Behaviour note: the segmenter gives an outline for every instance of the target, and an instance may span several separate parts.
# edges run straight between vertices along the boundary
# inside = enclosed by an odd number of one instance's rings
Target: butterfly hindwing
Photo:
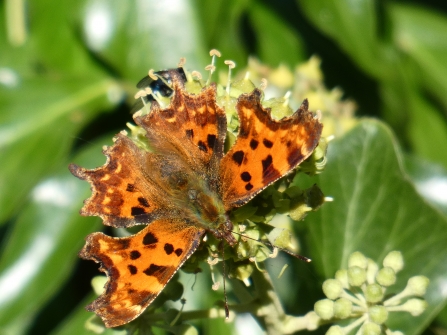
[[[240,124],[239,132],[236,142],[222,160],[220,167],[220,173],[222,184],[223,201],[227,210],[233,207],[242,205],[270,184],[291,171],[311,154],[318,143],[322,129],[322,125],[307,108],[307,100],[291,117],[286,117],[278,121],[272,119],[269,109],[264,109],[260,103],[261,92],[256,89],[252,93],[243,95],[238,99],[237,107]]]
[[[101,270],[107,273],[109,279],[105,287],[105,292],[89,305],[87,309],[94,312],[102,318],[107,327],[115,327],[129,322],[142,313],[145,309],[158,295],[179,268],[195,250],[199,244],[205,229],[192,225],[188,225],[184,221],[173,219],[161,219],[153,222],[138,233],[130,237],[118,238],[110,237],[101,233],[93,233],[86,238],[87,242],[79,255],[85,259],[92,259],[101,264]]]

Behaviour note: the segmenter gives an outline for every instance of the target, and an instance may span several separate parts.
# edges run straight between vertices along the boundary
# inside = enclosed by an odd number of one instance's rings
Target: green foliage
[[[314,54],[321,54],[324,69],[331,69],[329,81],[340,85],[345,82],[347,95],[358,102],[360,113],[382,118],[384,122],[363,119],[349,133],[342,132],[329,144],[326,169],[315,178],[300,173],[292,183],[306,190],[316,183],[326,196],[334,197],[334,201],[307,215],[304,221],[293,222],[301,248],[300,253],[313,259],[310,265],[282,256],[267,263],[273,282],[255,269],[252,287],[248,288],[240,281],[229,280],[230,305],[235,312],[251,312],[260,325],[271,333],[294,333],[301,319],[284,314],[305,315],[323,295],[321,284],[342,268],[347,268],[350,253],[358,250],[379,264],[392,249],[401,251],[406,264],[392,287],[394,292],[402,291],[411,276],[422,275],[431,280],[426,293],[427,309],[421,316],[389,315],[390,328],[409,334],[420,334],[431,325],[446,328],[447,319],[445,290],[442,285],[447,279],[447,206],[446,202],[447,166],[447,50],[445,5],[438,10],[412,5],[408,2],[327,0],[290,2],[195,0],[174,2],[154,1],[139,2],[84,0],[68,2],[35,0],[31,2],[4,0],[0,6],[0,17],[4,18],[0,27],[0,327],[0,335],[41,334],[93,334],[84,327],[91,314],[82,309],[94,297],[89,291],[89,281],[95,272],[76,258],[87,234],[102,229],[99,219],[80,217],[78,213],[84,199],[89,196],[89,186],[68,174],[69,162],[92,168],[105,163],[100,149],[132,119],[128,113],[137,81],[151,69],[174,68],[181,56],[187,58],[187,69],[201,69],[210,61],[206,54],[210,48],[218,48],[226,59],[234,59],[242,69],[251,54],[272,67],[281,64],[292,67]],[[196,276],[197,284],[191,292],[194,276],[181,275],[188,311],[182,313],[181,321],[204,319],[193,324],[205,333],[226,334],[237,331],[219,317],[220,304],[213,315],[214,301],[223,301],[223,292],[212,292],[208,267],[203,264],[204,273]],[[177,333],[194,333],[195,329],[184,325],[170,327]],[[280,279],[274,262],[286,262],[289,266]],[[236,213],[242,220],[255,214],[251,206]],[[373,82],[375,88],[363,87],[359,75]],[[378,97],[374,111],[365,103]],[[119,334],[120,330],[107,330],[102,334]],[[272,202],[285,200],[272,195]],[[265,308],[261,315],[258,306]]]

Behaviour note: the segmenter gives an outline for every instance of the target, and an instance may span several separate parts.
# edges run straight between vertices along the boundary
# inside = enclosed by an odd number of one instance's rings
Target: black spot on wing
[[[150,206],[146,198],[142,197],[138,197],[138,201],[142,206],[146,207],[150,207]]]
[[[250,141],[250,146],[252,150],[255,150],[258,146],[259,142],[257,140],[253,139]]]
[[[235,151],[237,152],[233,153],[232,157],[233,161],[237,163],[240,166],[242,164],[244,157],[244,152],[240,150],[241,151]]]
[[[131,275],[135,275],[137,272],[137,268],[133,265],[128,265],[128,268],[131,274]]]
[[[131,192],[133,192],[135,189],[135,185],[128,183],[127,186],[126,191]]]
[[[262,166],[264,175],[265,173],[269,167],[272,163],[273,162],[272,157],[273,156],[269,155],[263,160],[262,161]]]
[[[186,132],[186,136],[191,139],[194,137],[194,133],[193,129],[187,129]]]
[[[146,245],[156,244],[158,241],[158,240],[154,234],[150,232],[146,234],[143,239],[143,244]]]
[[[172,244],[168,243],[166,243],[164,247],[164,249],[167,255],[169,255],[173,253],[174,252],[174,248]]]
[[[131,215],[134,216],[141,215],[146,213],[144,209],[145,208],[139,207],[132,207],[131,210]]]
[[[245,186],[245,188],[247,191],[251,191],[249,190],[253,189],[253,185],[251,183],[247,183]]]
[[[240,175],[242,180],[245,182],[249,182],[250,181],[252,177],[249,172],[245,171],[246,172],[241,173],[241,175]]]
[[[263,139],[263,143],[266,148],[272,148],[273,144],[273,142],[269,140],[265,139]]]
[[[135,250],[134,250],[130,252],[130,259],[134,260],[139,258],[140,256],[141,258],[141,253],[139,251]]]
[[[183,249],[179,248],[178,247],[175,251],[175,253],[178,257],[183,253]]]
[[[154,264],[151,264],[147,269],[143,271],[147,276],[152,276],[156,275],[161,272],[165,271],[167,268],[167,267]]]

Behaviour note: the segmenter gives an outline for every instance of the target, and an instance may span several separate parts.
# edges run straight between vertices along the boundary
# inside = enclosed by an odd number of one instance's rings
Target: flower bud
[[[348,269],[348,281],[351,286],[360,286],[365,282],[366,278],[366,270],[357,266],[353,266]]]
[[[382,287],[378,284],[368,284],[364,292],[367,302],[372,303],[376,303],[380,302],[383,298],[383,291]]]
[[[372,321],[377,324],[382,324],[387,321],[388,317],[388,313],[387,309],[383,306],[377,305],[369,307],[369,313],[368,311],[371,321]]]
[[[314,306],[314,310],[321,319],[326,320],[333,318],[334,314],[334,302],[331,300],[327,299],[323,299],[316,302]]]
[[[418,316],[424,312],[428,305],[426,301],[421,299],[413,298],[414,299],[410,299],[400,306],[402,311],[403,310],[404,310],[408,312],[413,316]]]
[[[392,268],[396,273],[403,269],[404,265],[403,257],[400,251],[391,251],[391,252],[387,254],[383,261],[383,266]]]
[[[370,284],[374,283],[375,282],[375,278],[377,274],[378,270],[378,265],[372,260],[368,258],[368,263],[366,271],[367,282]]]
[[[362,334],[365,335],[378,335],[382,334],[380,326],[374,323],[370,323],[365,323],[362,327]]]
[[[345,335],[345,333],[341,327],[337,325],[335,326],[331,326],[326,333],[326,335]]]
[[[413,295],[422,297],[426,292],[427,287],[429,283],[429,279],[427,277],[423,276],[414,276],[409,279],[407,285],[406,290],[409,290]]]
[[[349,288],[348,273],[346,269],[341,269],[337,271],[335,275],[335,279],[336,279],[342,283],[343,288]]]
[[[348,267],[352,267],[355,266],[359,267],[363,269],[366,269],[368,264],[367,259],[361,252],[356,251],[350,255],[348,262]]]
[[[344,298],[338,298],[334,303],[334,316],[339,319],[343,319],[347,318],[351,315],[352,311],[352,302]]]
[[[381,269],[380,269],[378,273],[377,274],[376,279],[379,284],[387,287],[393,285],[396,281],[396,274],[394,270],[390,267],[385,267]]]
[[[327,279],[323,284],[322,288],[324,293],[329,299],[334,300],[338,298],[339,298],[342,293],[343,290],[342,285],[340,281],[335,279]]]

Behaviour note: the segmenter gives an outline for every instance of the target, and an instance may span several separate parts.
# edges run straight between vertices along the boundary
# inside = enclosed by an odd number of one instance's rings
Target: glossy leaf
[[[418,192],[431,204],[443,213],[447,218],[447,170],[441,166],[422,159],[415,155],[405,155],[405,169],[413,181]]]
[[[445,32],[447,29],[447,18],[439,13],[419,7],[405,4],[399,4],[395,3],[388,6],[390,15],[393,22],[393,38],[396,46],[403,52],[408,55],[417,62],[421,69],[421,82],[432,91],[447,109],[447,98],[445,94],[447,87],[447,65],[445,61],[447,57],[447,41],[445,37]]]
[[[90,194],[88,183],[80,181],[73,177],[68,170],[68,163],[51,177],[41,182],[33,189],[29,203],[23,206],[17,220],[14,224],[2,251],[0,262],[0,315],[0,328],[7,334],[21,334],[25,332],[27,327],[39,309],[61,286],[72,271],[74,262],[87,234],[100,229],[100,220],[96,218],[84,218],[79,215],[79,209],[82,203]],[[100,152],[105,140],[100,140],[74,161],[87,166],[97,166],[104,163],[104,157]]]
[[[19,88],[0,93],[3,103],[0,109],[0,149],[2,153],[2,161],[8,164],[0,164],[0,206],[2,210],[0,214],[0,223],[11,216],[18,206],[22,206],[26,195],[39,179],[60,168],[62,163],[66,161],[68,151],[79,129],[96,114],[101,111],[100,107],[110,104],[106,99],[108,92],[116,86],[112,80],[103,80],[95,78],[74,81],[68,78],[64,80],[30,79],[23,82]]]
[[[285,64],[292,66],[299,62],[305,60],[304,52],[302,42],[296,32],[283,20],[266,7],[260,3],[255,3],[251,8],[249,13],[251,23],[255,30],[258,42],[257,49],[257,54],[261,61],[272,66],[277,66],[280,64]]]
[[[218,49],[226,59],[230,58],[239,66],[246,64],[248,55],[248,47],[243,38],[243,19],[250,7],[252,0],[218,0],[214,1],[200,0],[194,0],[192,3],[194,4],[198,19],[200,23],[200,33],[206,42],[206,46],[211,49],[212,48]]]
[[[125,2],[117,0],[109,1],[94,0],[85,3],[81,24],[83,38],[88,48],[102,61],[114,70],[118,74],[134,83],[141,79],[149,69],[160,69],[176,67],[181,57],[185,57],[187,61],[187,67],[200,68],[207,63],[207,54],[200,37],[191,1],[153,1]],[[100,25],[102,30],[97,30]]]
[[[430,322],[446,302],[442,284],[447,278],[447,263],[438,261],[447,258],[447,219],[423,200],[403,171],[401,154],[395,140],[387,127],[376,121],[363,121],[348,134],[332,143],[329,147],[327,169],[320,175],[318,184],[327,196],[333,197],[334,201],[326,204],[313,215],[309,215],[308,224],[310,235],[308,243],[312,246],[311,255],[319,273],[325,278],[332,278],[338,268],[346,268],[349,255],[355,251],[360,251],[367,256],[380,263],[388,252],[395,250],[401,251],[406,262],[404,270],[398,273],[398,281],[392,288],[396,293],[403,289],[409,277],[416,275],[425,275],[431,280],[426,297],[429,307],[422,316],[415,318],[403,313],[393,318],[390,324],[391,329],[398,329],[407,334],[419,334]]]
[[[387,76],[387,63],[380,61],[384,56],[380,47],[380,41],[378,37],[377,4],[374,0],[369,0],[355,1],[349,0],[322,0],[320,1],[296,1],[300,6],[307,16],[317,28],[329,36],[346,52],[351,56],[353,61],[372,76]]]

